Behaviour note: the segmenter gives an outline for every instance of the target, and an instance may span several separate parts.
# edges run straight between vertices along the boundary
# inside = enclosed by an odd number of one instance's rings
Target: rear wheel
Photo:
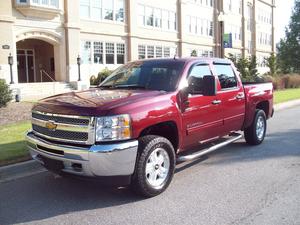
[[[250,127],[246,128],[244,132],[246,142],[251,145],[257,145],[262,143],[265,137],[267,125],[266,120],[266,116],[264,111],[262,110],[257,109],[255,115],[253,122]]]
[[[171,143],[165,138],[158,136],[153,135],[149,135],[140,138],[139,143],[139,151],[136,164],[136,168],[135,173],[133,177],[132,184],[132,188],[138,193],[146,197],[152,197],[157,195],[163,192],[169,185],[172,179],[174,173],[175,165],[175,156],[173,147]]]

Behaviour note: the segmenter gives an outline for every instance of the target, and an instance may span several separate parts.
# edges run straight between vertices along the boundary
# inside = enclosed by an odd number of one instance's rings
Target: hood
[[[99,116],[106,115],[108,111],[128,105],[134,103],[163,94],[166,92],[147,90],[101,90],[97,88],[93,88],[85,91],[67,93],[54,96],[46,98],[40,101],[34,106],[33,110],[38,111],[49,113],[70,115],[93,116]]]

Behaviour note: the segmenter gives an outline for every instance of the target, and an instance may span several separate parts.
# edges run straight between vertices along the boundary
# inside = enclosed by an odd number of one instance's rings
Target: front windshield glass
[[[158,61],[140,61],[129,63],[120,67],[116,70],[108,77],[101,83],[99,87],[116,88],[131,88],[144,89],[155,90],[174,91],[176,87],[177,82],[182,71],[184,62],[165,60],[167,61],[162,60]]]

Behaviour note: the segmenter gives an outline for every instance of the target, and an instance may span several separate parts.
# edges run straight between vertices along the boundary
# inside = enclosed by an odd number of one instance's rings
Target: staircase
[[[54,95],[69,92],[74,90],[70,84],[65,82],[43,82],[39,83],[22,83],[10,85],[10,87],[13,91],[13,95],[19,94],[22,101],[26,100],[24,101],[36,100]]]

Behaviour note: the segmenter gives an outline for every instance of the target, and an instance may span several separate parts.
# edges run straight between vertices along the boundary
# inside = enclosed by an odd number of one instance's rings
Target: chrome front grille
[[[89,145],[94,144],[95,135],[94,122],[93,117],[88,117],[76,116],[53,114],[45,113],[34,111],[32,114],[32,129],[35,134],[41,137],[52,140],[71,143],[80,144],[85,144]]]
[[[68,117],[64,117],[56,115],[42,114],[43,113],[32,112],[32,118],[33,118],[41,120],[48,121],[50,120],[58,123],[62,123],[78,125],[89,125],[90,120],[88,119],[90,118],[80,118]]]

